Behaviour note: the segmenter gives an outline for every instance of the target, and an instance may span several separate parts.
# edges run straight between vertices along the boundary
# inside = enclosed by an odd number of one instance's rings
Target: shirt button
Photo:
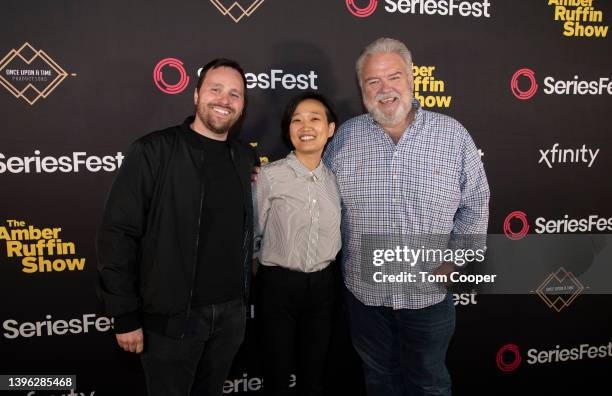
[[[394,228],[396,227],[396,223],[394,221],[392,224],[393,229]]]
[[[315,203],[318,201],[315,199],[313,199],[312,202]]]
[[[394,157],[397,156],[397,151],[394,151],[393,154]]]
[[[395,203],[397,202],[397,199],[396,198],[392,198],[392,202]]]

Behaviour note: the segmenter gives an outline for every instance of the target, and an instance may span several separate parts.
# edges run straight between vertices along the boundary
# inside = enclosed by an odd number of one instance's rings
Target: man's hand
[[[118,343],[121,348],[128,352],[142,353],[144,344],[142,327],[138,329],[127,333],[116,334],[116,338]]]
[[[254,166],[252,172],[251,176],[251,180],[252,182],[256,182],[259,174],[261,170],[261,167],[259,166]]]

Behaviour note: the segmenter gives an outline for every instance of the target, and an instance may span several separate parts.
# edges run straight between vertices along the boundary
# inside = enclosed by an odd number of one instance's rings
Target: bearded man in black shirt
[[[149,395],[222,394],[222,386],[244,336],[252,254],[252,208],[250,176],[257,158],[251,148],[238,142],[230,131],[242,115],[245,104],[246,82],[242,68],[235,61],[217,58],[203,67],[194,95],[195,115],[186,119],[182,124],[146,135],[132,144],[109,194],[97,240],[99,263],[99,290],[109,314],[113,316],[117,342],[124,350],[140,354]]]

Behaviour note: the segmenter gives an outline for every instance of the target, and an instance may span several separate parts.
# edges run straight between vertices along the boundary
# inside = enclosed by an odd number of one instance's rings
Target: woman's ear
[[[329,129],[328,138],[331,138],[333,135],[335,131],[336,125],[334,122],[330,122],[328,127]]]

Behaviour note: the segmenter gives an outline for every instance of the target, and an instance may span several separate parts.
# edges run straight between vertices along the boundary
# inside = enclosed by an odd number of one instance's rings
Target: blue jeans
[[[443,301],[432,306],[420,309],[406,309],[394,310],[388,307],[374,306],[367,306],[360,302],[350,291],[345,288],[344,294],[353,346],[362,359],[368,396],[431,395],[451,396],[451,379],[445,364],[447,349],[455,327],[455,309],[450,292]]]

